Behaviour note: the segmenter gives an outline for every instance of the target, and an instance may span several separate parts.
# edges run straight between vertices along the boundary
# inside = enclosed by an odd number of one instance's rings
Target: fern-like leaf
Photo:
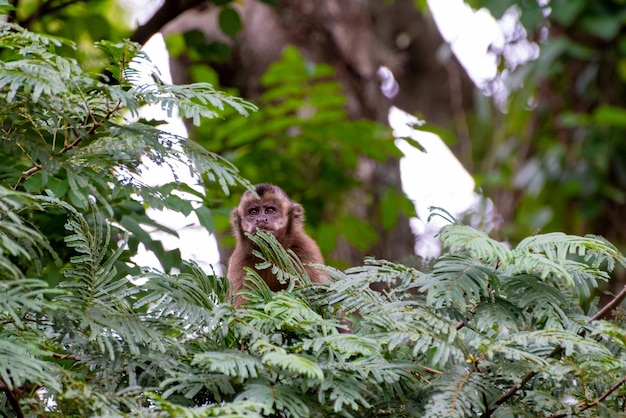
[[[238,350],[228,350],[221,352],[205,352],[196,355],[191,364],[206,369],[211,372],[222,373],[229,376],[234,377],[241,382],[253,378],[257,378],[263,362],[256,357],[243,353]]]
[[[513,253],[506,245],[502,243],[489,238],[487,234],[483,232],[466,225],[459,224],[445,225],[438,234],[441,241],[442,247],[446,248],[448,253],[452,254],[463,253],[467,253],[472,257],[481,260],[486,264],[490,264],[507,267],[513,258]]]
[[[500,289],[499,277],[493,269],[485,265],[482,261],[464,256],[449,255],[441,258],[436,263],[430,279],[421,286],[420,290],[427,293],[427,300],[436,307],[450,306],[458,309],[462,312],[473,306],[480,300],[484,298],[489,299],[491,293]]]

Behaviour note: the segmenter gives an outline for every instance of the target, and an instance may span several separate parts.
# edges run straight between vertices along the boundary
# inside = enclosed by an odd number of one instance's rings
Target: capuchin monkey
[[[231,212],[231,222],[233,233],[236,239],[236,246],[230,258],[227,277],[230,282],[230,295],[235,297],[235,307],[239,308],[245,301],[245,297],[235,294],[244,287],[245,266],[256,271],[272,291],[279,291],[288,287],[289,283],[280,283],[270,269],[256,270],[254,265],[262,261],[251,253],[257,247],[245,234],[256,234],[257,229],[274,235],[277,240],[287,251],[292,250],[304,265],[307,273],[313,283],[329,283],[324,273],[308,264],[323,264],[324,262],[320,249],[314,240],[304,232],[304,211],[301,205],[291,200],[281,188],[270,184],[260,184],[255,186],[256,196],[250,191],[246,191],[242,196],[239,205]]]

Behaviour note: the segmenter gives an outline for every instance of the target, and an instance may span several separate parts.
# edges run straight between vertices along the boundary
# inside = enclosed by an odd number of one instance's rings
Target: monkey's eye
[[[268,214],[272,214],[276,213],[276,209],[273,207],[268,207],[267,209],[266,207],[265,213]]]
[[[259,214],[259,210],[256,208],[251,208],[249,211],[249,215],[253,215],[254,216]]]

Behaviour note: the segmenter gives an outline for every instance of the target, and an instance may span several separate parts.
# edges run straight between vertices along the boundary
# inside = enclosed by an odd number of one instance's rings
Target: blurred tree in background
[[[399,80],[401,88],[395,100],[413,110],[419,109],[425,116],[448,126],[453,119],[454,111],[450,90],[433,87],[447,84],[447,67],[454,67],[455,83],[470,91],[470,82],[455,62],[443,64],[436,59],[436,52],[442,41],[434,25],[410,0],[358,2],[326,0],[314,3],[295,1],[230,3],[222,8],[208,6],[185,13],[162,28],[149,21],[143,26],[163,31],[173,57],[172,68],[174,79],[180,82],[207,79],[221,86],[234,87],[237,93],[266,109],[251,122],[243,123],[216,137],[212,126],[204,125],[190,134],[204,145],[225,155],[253,182],[269,181],[280,184],[308,208],[312,235],[319,241],[330,263],[339,266],[358,265],[366,254],[399,261],[413,255],[414,239],[408,226],[408,218],[413,212],[402,195],[398,160],[400,156],[387,131],[385,140],[380,128],[365,119],[386,126],[389,108],[394,103],[383,95],[378,69],[382,66],[390,68]],[[288,45],[296,46],[302,58],[283,54]],[[238,12],[240,21],[228,18],[233,10]]]
[[[512,1],[467,1],[473,7],[487,7],[497,19],[506,13],[518,16],[515,30],[507,34],[504,47],[490,50],[499,57],[499,74],[485,90],[492,98],[473,94],[470,81],[455,60],[437,54],[443,42],[430,18],[425,3],[408,0],[353,2],[326,0],[312,4],[296,1],[193,1],[165,2],[148,21],[133,31],[120,17],[122,13],[118,2],[85,2],[21,1],[11,18],[25,27],[77,40],[79,58],[88,65],[96,63],[97,52],[89,46],[89,40],[131,38],[143,44],[158,30],[166,35],[175,81],[208,81],[263,105],[263,111],[247,123],[236,121],[216,129],[214,123],[191,128],[190,137],[234,162],[252,182],[273,181],[280,184],[309,209],[310,229],[331,262],[339,266],[358,264],[366,254],[399,260],[412,254],[413,245],[406,218],[413,213],[402,196],[397,160],[399,156],[383,126],[391,103],[423,117],[429,124],[450,132],[444,138],[476,179],[480,192],[495,204],[499,235],[512,243],[535,231],[599,232],[621,246],[626,242],[623,225],[625,177],[621,136],[624,129],[624,5],[619,1],[553,1],[548,3]],[[399,84],[398,94],[390,101],[381,93],[377,71],[381,65],[391,69]],[[519,64],[511,51],[523,41],[536,42],[540,51],[536,60]],[[225,214],[234,202],[209,189],[204,201]],[[227,217],[217,217],[217,230],[227,231]],[[284,54],[287,45],[293,45],[299,50]]]
[[[490,111],[477,114],[470,124],[474,149],[473,160],[477,182],[484,194],[493,200],[502,219],[500,236],[512,241],[537,231],[561,231],[602,234],[621,248],[626,248],[626,225],[623,221],[626,213],[626,126],[626,5],[622,1],[559,0],[550,2],[482,1],[468,2],[476,7],[487,7],[498,19],[508,10],[520,15],[516,29],[499,52],[500,72],[493,84],[509,91],[505,102],[490,107]],[[517,66],[507,52],[524,38],[537,43],[540,49],[539,59]],[[621,276],[613,288],[620,288],[626,279]]]
[[[379,66],[388,66],[402,85],[395,101],[407,109],[420,111],[427,119],[448,126],[460,104],[470,107],[471,83],[455,62],[441,63],[436,59],[436,52],[442,41],[433,23],[409,0],[393,2],[378,1],[363,3],[328,0],[310,4],[297,1],[272,2],[186,1],[164,3],[151,19],[134,31],[118,31],[121,19],[109,20],[116,12],[102,4],[92,9],[89,2],[73,2],[68,8],[54,2],[20,3],[16,21],[49,33],[73,37],[74,31],[93,38],[106,32],[108,40],[127,36],[141,44],[158,31],[164,31],[173,63],[173,75],[176,82],[208,81],[263,105],[264,111],[252,121],[233,123],[222,132],[213,132],[214,124],[191,129],[190,137],[234,162],[252,182],[277,182],[307,208],[312,235],[320,242],[328,259],[338,266],[359,264],[366,254],[396,260],[405,259],[413,254],[414,238],[408,226],[408,217],[413,215],[412,205],[403,196],[398,165],[400,155],[386,126],[387,114],[391,103],[380,90]],[[81,20],[80,10],[88,11],[87,16],[103,11],[97,25],[104,27],[93,30]],[[209,189],[205,200],[219,211],[217,203],[223,196]],[[463,87],[463,93],[438,86],[446,85],[449,75],[456,77],[454,85]],[[227,217],[219,217],[217,228],[227,230]],[[294,45],[300,52],[283,55],[284,47]],[[233,201],[224,201],[224,213],[233,205]]]
[[[25,27],[77,40],[79,56],[88,64],[95,53],[88,40],[119,39],[128,36],[141,43],[160,30],[166,34],[176,80],[209,81],[274,108],[243,128],[233,126],[225,133],[208,132],[213,126],[191,131],[192,138],[238,163],[252,181],[277,181],[309,207],[314,234],[322,243],[327,255],[334,249],[353,264],[369,253],[399,259],[411,252],[410,237],[405,236],[390,246],[383,236],[399,237],[397,228],[408,231],[402,213],[407,214],[406,204],[398,204],[399,179],[394,162],[399,154],[375,125],[366,128],[363,119],[384,123],[391,103],[422,116],[429,124],[451,129],[457,144],[450,144],[475,177],[482,193],[495,202],[502,237],[513,242],[540,229],[600,233],[619,243],[626,242],[621,216],[624,212],[624,181],[622,144],[625,46],[622,18],[626,12],[620,1],[555,1],[551,2],[467,1],[473,7],[487,7],[497,19],[506,12],[519,14],[517,29],[508,35],[503,49],[490,51],[499,55],[501,72],[486,91],[507,98],[497,103],[479,96],[479,111],[473,112],[471,85],[454,61],[441,62],[436,54],[443,42],[422,3],[407,0],[359,2],[318,1],[315,6],[285,0],[278,2],[181,1],[164,3],[151,19],[134,31],[120,19],[122,12],[117,1],[57,3],[53,1],[19,2],[11,18]],[[540,49],[539,59],[521,65],[510,58],[511,47],[526,39],[537,43]],[[380,93],[377,70],[382,64],[393,71],[401,89],[390,102]],[[355,249],[336,248],[329,235],[341,233],[337,221],[346,227],[344,237]],[[353,194],[354,199],[346,199],[345,192],[358,186],[373,191],[365,196]],[[328,149],[309,162],[306,148]],[[294,44],[301,53],[283,54],[285,45]],[[312,104],[299,107],[292,105],[313,94]],[[355,126],[331,124],[348,118],[356,121]],[[471,136],[471,154],[460,150]],[[274,62],[273,74],[262,77]],[[338,82],[345,99],[331,83]],[[359,203],[345,207],[345,200]]]

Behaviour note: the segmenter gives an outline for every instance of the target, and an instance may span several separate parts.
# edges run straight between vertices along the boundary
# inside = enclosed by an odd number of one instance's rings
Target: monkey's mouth
[[[275,235],[275,231],[271,229],[265,228],[258,228],[256,229],[262,232],[270,234]],[[255,232],[256,234],[256,231]]]

